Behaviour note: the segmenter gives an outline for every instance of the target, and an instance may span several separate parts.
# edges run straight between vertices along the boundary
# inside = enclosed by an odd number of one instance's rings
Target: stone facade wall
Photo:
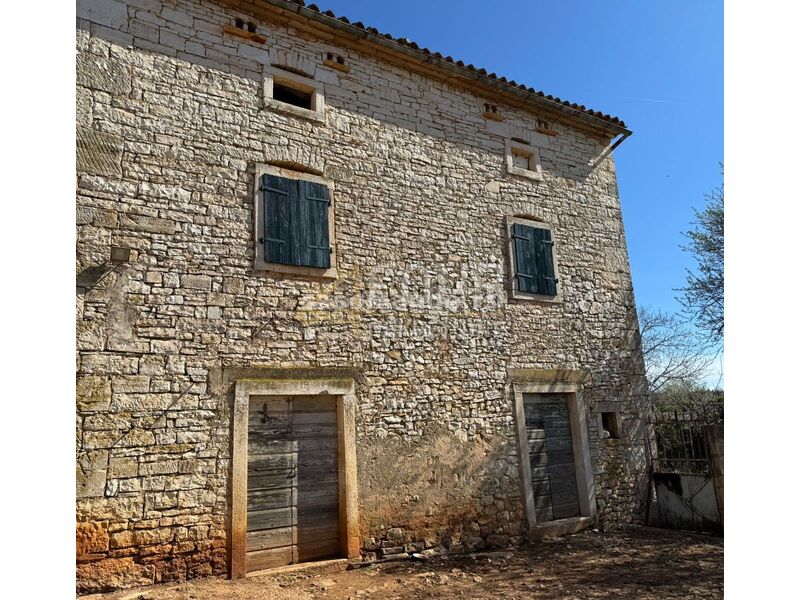
[[[587,167],[608,142],[553,121],[554,136],[529,135],[539,150],[545,180],[537,182],[505,174],[503,137],[483,118],[484,100],[472,93],[386,63],[361,50],[321,40],[278,23],[258,20],[263,46],[221,33],[237,14],[205,0],[79,0],[77,28],[77,526],[78,590],[85,592],[227,572],[232,390],[225,370],[261,366],[303,370],[347,369],[358,374],[357,452],[363,553],[367,558],[440,547],[456,550],[520,543],[526,538],[516,440],[507,368],[578,369],[588,374],[583,395],[591,412],[599,401],[613,403],[635,423],[645,398],[635,310],[613,162],[609,157],[593,172]],[[334,281],[264,275],[253,271],[253,164],[276,161],[316,168],[335,183],[338,278]],[[516,214],[553,224],[563,301],[551,305],[509,300],[505,219]],[[643,461],[636,437],[614,445],[598,436],[595,417],[588,420],[601,526],[636,520]],[[323,125],[262,108],[261,71],[272,59],[306,65],[325,86],[327,124]],[[533,114],[500,105],[511,130],[532,132]],[[345,57],[351,71],[344,74],[320,64],[329,50]],[[111,246],[132,248],[130,262],[109,265]]]

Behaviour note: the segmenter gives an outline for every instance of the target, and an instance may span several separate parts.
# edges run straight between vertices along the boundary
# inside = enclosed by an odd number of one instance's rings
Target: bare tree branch
[[[700,329],[706,332],[708,341],[715,343],[721,342],[724,334],[724,189],[722,185],[705,196],[708,202],[702,211],[695,211],[696,220],[693,224],[697,227],[685,234],[689,241],[682,249],[693,254],[698,264],[698,274],[687,270],[687,286],[677,291],[684,292],[680,300],[686,314],[695,321]]]
[[[665,386],[672,385],[694,386],[707,372],[715,357],[712,347],[698,336],[691,324],[679,316],[640,306],[638,312],[642,343],[642,351],[646,365],[646,371],[651,393],[655,393]]]

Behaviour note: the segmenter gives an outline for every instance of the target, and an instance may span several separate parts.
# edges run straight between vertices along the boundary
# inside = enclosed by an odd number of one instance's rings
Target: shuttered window
[[[264,248],[264,256],[267,263],[324,268],[330,268],[332,250],[329,237],[329,208],[331,204],[329,188],[322,184],[310,181],[291,179],[265,173],[261,178],[261,187],[263,206],[263,237],[260,241]]]
[[[555,297],[557,292],[557,282],[553,252],[553,243],[550,229],[536,227],[519,223],[514,223],[511,229],[514,252],[514,274],[516,281],[516,289],[522,293]]]

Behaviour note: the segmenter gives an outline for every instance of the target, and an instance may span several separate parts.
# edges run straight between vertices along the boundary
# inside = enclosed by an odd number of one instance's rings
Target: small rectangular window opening
[[[273,98],[278,101],[282,102],[303,108],[313,110],[312,101],[314,92],[310,92],[296,89],[274,80],[273,87]]]
[[[514,149],[512,152],[512,162],[515,167],[527,170],[531,170],[531,158],[529,154],[519,150]]]
[[[618,439],[619,437],[619,431],[617,413],[613,412],[601,412],[602,425],[604,432],[603,438]]]

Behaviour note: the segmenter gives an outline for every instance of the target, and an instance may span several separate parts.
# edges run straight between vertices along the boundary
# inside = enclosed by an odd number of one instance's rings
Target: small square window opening
[[[527,178],[539,181],[543,179],[536,149],[530,145],[519,141],[515,138],[505,140],[506,171],[510,174]]]
[[[271,67],[265,66],[263,85],[263,97],[264,107],[270,110],[312,120],[325,125],[325,110],[324,87],[322,83],[310,77],[296,73],[285,68]]]
[[[516,149],[512,151],[512,163],[515,167],[526,170],[531,170],[530,161],[530,154]]]
[[[601,418],[604,438],[617,439],[620,437],[619,432],[618,415],[614,412],[601,412]]]
[[[273,82],[273,98],[278,101],[293,105],[302,108],[311,110],[313,106],[313,92],[296,89],[278,81]]]

